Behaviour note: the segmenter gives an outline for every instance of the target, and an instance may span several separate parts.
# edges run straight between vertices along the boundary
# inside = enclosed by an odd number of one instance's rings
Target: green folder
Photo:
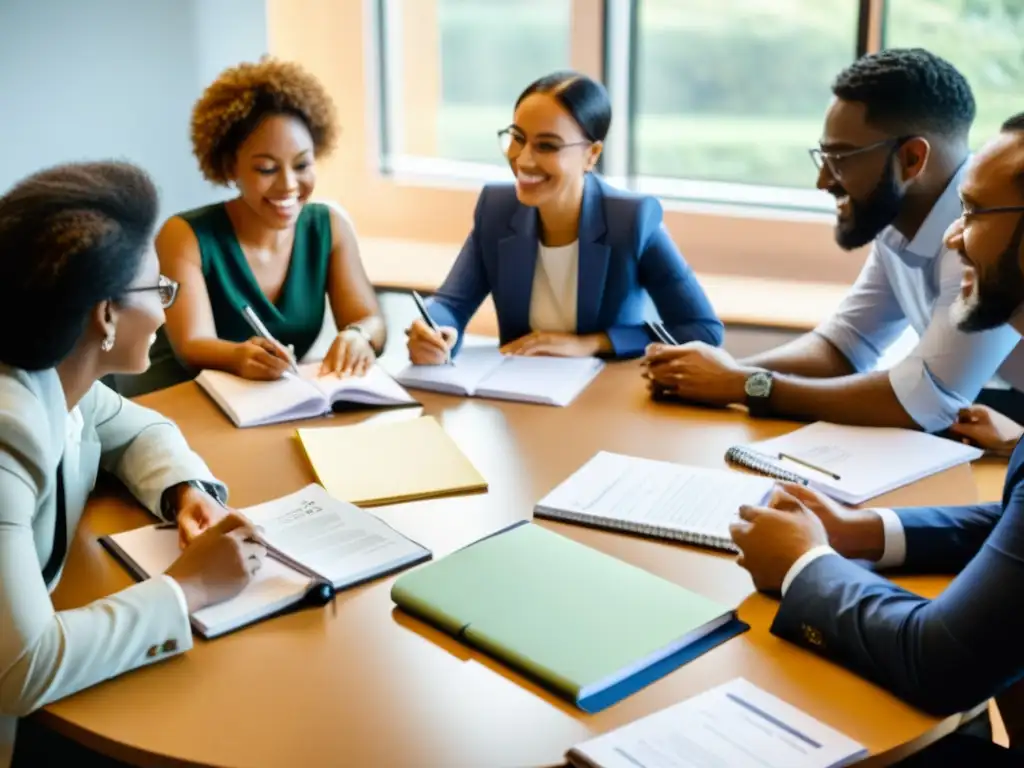
[[[476,543],[399,578],[392,587],[392,600],[402,609],[509,665],[588,711],[599,710],[657,679],[700,653],[747,628],[730,609],[643,570],[536,525],[525,523]]]

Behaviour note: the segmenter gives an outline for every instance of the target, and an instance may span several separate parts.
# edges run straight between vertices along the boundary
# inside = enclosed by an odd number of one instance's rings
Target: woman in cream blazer
[[[191,648],[190,612],[238,593],[260,565],[265,552],[244,540],[250,532],[242,519],[221,505],[227,493],[174,425],[156,413],[124,400],[98,381],[104,374],[145,370],[152,336],[163,321],[163,308],[173,301],[177,286],[161,277],[150,239],[157,212],[156,190],[143,172],[126,164],[82,164],[49,169],[23,181],[0,199],[0,328],[11,329],[0,335],[0,766],[19,765],[79,764],[73,746],[48,733],[40,739],[37,726],[17,719],[46,704],[121,673],[173,656]],[[100,469],[114,473],[152,514],[178,522],[184,553],[168,572],[74,611],[55,612],[48,593],[59,581],[68,547]]]

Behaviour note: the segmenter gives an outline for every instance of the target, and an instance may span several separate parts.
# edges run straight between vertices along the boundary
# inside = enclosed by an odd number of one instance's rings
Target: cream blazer
[[[76,610],[55,612],[48,592],[59,582],[64,563],[51,584],[44,583],[42,572],[53,550],[58,466],[63,458],[68,543],[72,540],[100,468],[115,474],[144,506],[158,516],[163,490],[182,481],[201,480],[214,484],[225,499],[227,490],[213,478],[204,461],[190,449],[176,426],[158,414],[124,399],[101,383],[95,384],[70,415],[56,371],[28,372],[0,364],[0,768],[6,768],[11,761],[17,718],[54,701],[112,677],[192,648],[189,620],[180,588],[166,576],[148,580]]]

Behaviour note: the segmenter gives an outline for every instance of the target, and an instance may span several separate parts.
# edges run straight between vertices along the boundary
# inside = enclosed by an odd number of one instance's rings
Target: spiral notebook
[[[731,447],[726,453],[727,460],[775,479],[804,484],[847,504],[855,505],[926,477],[975,460],[984,454],[980,449],[923,432],[896,428],[863,427],[817,422],[776,438],[747,445]]]
[[[745,504],[759,505],[766,502],[775,484],[771,479],[730,471],[701,468],[607,452],[600,452],[537,503],[534,512],[539,517],[667,539],[728,551],[737,551],[729,532],[729,524],[738,519],[738,508]]]

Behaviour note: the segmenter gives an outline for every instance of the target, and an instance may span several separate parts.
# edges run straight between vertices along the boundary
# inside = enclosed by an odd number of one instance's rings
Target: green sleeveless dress
[[[201,265],[219,339],[241,343],[255,334],[242,315],[242,307],[250,306],[273,336],[284,345],[292,345],[298,360],[303,357],[319,336],[326,308],[327,279],[332,241],[329,207],[321,203],[307,203],[299,215],[289,267],[277,302],[271,302],[261,290],[240,246],[224,203],[219,203],[177,214],[189,224],[196,236],[201,254]],[[151,351],[151,369],[142,376],[133,388],[149,391],[191,379],[198,372],[186,370],[176,358],[162,329]]]

